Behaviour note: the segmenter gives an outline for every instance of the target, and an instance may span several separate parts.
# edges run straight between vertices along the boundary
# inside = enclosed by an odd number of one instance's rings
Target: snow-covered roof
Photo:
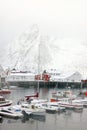
[[[71,81],[76,82],[80,82],[82,78],[81,74],[78,72],[74,72],[70,73],[72,72],[68,72],[66,73],[62,73],[59,75],[53,75],[51,76],[51,80],[64,81],[69,81],[67,82]]]

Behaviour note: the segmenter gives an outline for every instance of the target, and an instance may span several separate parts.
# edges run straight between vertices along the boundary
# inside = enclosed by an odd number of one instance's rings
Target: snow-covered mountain
[[[82,41],[77,40],[75,39],[59,38],[55,38],[46,36],[42,36],[39,31],[39,29],[37,25],[33,25],[32,27],[27,30],[14,41],[8,45],[8,46],[4,52],[3,54],[1,51],[0,56],[1,56],[0,63],[3,67],[4,67],[14,68],[22,70],[33,70],[37,71],[39,66],[39,70],[42,71],[45,69],[49,69],[54,68],[58,69],[60,71],[79,71],[81,74],[86,75],[87,71],[87,66],[86,68],[87,62],[87,55],[86,57],[87,48],[86,44],[83,44]]]

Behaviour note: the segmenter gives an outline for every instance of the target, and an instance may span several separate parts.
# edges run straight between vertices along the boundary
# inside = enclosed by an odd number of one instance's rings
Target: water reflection
[[[24,115],[21,121],[24,123],[27,121],[31,120],[31,119],[40,121],[45,122],[46,120],[46,116],[44,115],[39,115],[41,116],[35,115],[30,115],[32,116]]]
[[[46,121],[46,116],[42,115],[44,116],[31,116],[32,119],[44,122]]]
[[[3,118],[4,117],[0,116],[0,125],[3,121]]]

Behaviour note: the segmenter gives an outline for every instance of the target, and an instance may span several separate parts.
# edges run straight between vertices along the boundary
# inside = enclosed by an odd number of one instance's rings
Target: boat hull
[[[9,102],[2,103],[1,102],[0,107],[3,107],[12,105],[12,101],[7,101]]]

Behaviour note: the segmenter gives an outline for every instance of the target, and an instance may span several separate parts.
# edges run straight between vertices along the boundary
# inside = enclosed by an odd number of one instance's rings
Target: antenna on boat
[[[83,82],[81,79],[81,86],[80,90],[82,93]]]

